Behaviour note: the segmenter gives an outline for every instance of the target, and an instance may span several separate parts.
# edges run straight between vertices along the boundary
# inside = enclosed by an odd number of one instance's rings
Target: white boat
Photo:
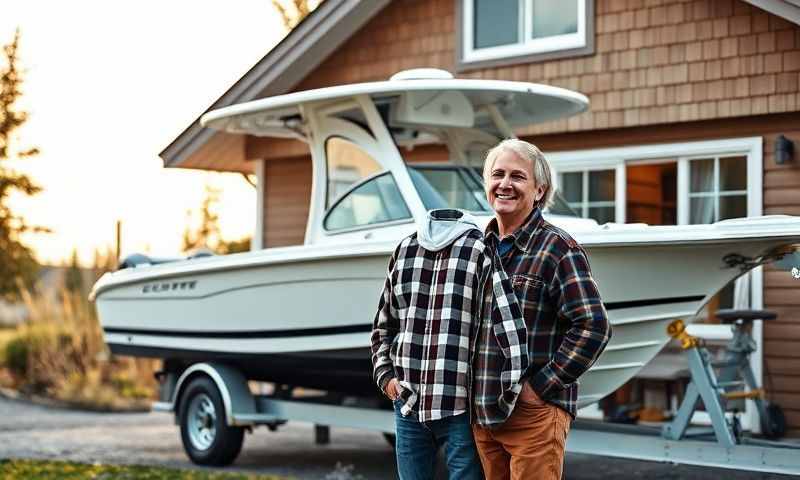
[[[203,117],[204,126],[230,133],[297,138],[307,141],[313,157],[313,182],[305,245],[160,263],[146,261],[102,276],[92,291],[107,342],[113,353],[164,358],[166,370],[180,371],[196,361],[216,360],[236,366],[248,378],[357,394],[377,394],[370,377],[369,335],[389,256],[400,239],[415,230],[429,208],[450,207],[468,209],[485,223],[492,217],[475,167],[480,167],[484,152],[501,138],[513,136],[513,127],[574,115],[586,109],[589,101],[579,93],[548,86],[519,82],[454,79],[444,71],[405,71],[388,81],[339,86],[276,96],[212,111]],[[613,328],[613,338],[596,364],[581,379],[580,406],[589,405],[617,389],[649,362],[668,341],[666,326],[677,318],[689,323],[701,307],[726,284],[755,267],[796,251],[800,242],[800,217],[774,216],[728,220],[709,225],[663,226],[605,224],[560,214],[559,202],[544,218],[569,232],[585,247]],[[403,153],[435,142],[446,144],[450,156],[445,161],[425,164],[404,162]],[[339,192],[343,177],[358,176],[364,157],[374,160],[377,170]]]

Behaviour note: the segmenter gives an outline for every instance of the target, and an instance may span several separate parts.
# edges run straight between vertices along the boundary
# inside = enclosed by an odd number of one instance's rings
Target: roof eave
[[[388,4],[390,0],[326,0],[218,99],[203,112],[263,97],[286,93],[297,84],[355,32]],[[215,131],[200,126],[199,117],[159,154],[166,167],[181,167],[184,160],[213,137]]]
[[[796,0],[744,0],[748,3],[772,14],[780,17],[797,25],[800,25],[800,1]]]

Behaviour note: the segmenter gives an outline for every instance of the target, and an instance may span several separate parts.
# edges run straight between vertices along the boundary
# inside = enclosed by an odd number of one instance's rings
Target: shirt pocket
[[[539,313],[548,310],[545,283],[541,277],[535,275],[515,274],[511,278],[514,291],[522,309],[527,324],[536,319]]]

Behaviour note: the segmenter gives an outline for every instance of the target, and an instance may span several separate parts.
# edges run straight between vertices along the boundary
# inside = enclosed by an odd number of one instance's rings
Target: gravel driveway
[[[152,413],[105,414],[51,408],[0,398],[0,458],[58,459],[84,462],[152,464],[183,468],[194,468],[183,452],[177,428],[168,414]],[[243,451],[231,470],[285,475],[303,479],[333,479],[361,478],[368,480],[395,479],[393,452],[380,434],[340,428],[331,430],[331,444],[323,446],[314,445],[312,426],[298,423],[285,425],[276,433],[261,427],[246,438]],[[774,478],[783,479],[790,477],[691,467],[680,467],[657,463],[617,460],[581,455],[568,455],[564,477],[572,480],[608,477],[618,479],[720,479],[733,480]],[[337,463],[352,467],[352,475],[334,475]]]

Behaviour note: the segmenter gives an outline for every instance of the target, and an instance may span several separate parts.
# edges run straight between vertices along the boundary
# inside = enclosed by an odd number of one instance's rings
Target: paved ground
[[[26,458],[70,460],[84,462],[157,464],[175,467],[192,468],[182,449],[177,428],[169,415],[161,413],[133,414],[103,414],[48,408],[0,398],[0,458]],[[246,438],[243,452],[232,469],[252,472],[280,474],[303,479],[322,479],[343,480],[359,478],[366,480],[395,479],[393,452],[381,435],[346,429],[334,429],[331,434],[331,444],[319,447],[313,443],[313,427],[302,424],[288,424],[275,433],[262,428]],[[720,479],[730,480],[788,478],[784,476],[749,474],[742,472],[674,466],[647,462],[626,461],[579,455],[574,455],[567,458],[565,477],[572,480],[595,479],[605,477],[619,479]],[[349,475],[336,467],[337,463],[351,469]]]

